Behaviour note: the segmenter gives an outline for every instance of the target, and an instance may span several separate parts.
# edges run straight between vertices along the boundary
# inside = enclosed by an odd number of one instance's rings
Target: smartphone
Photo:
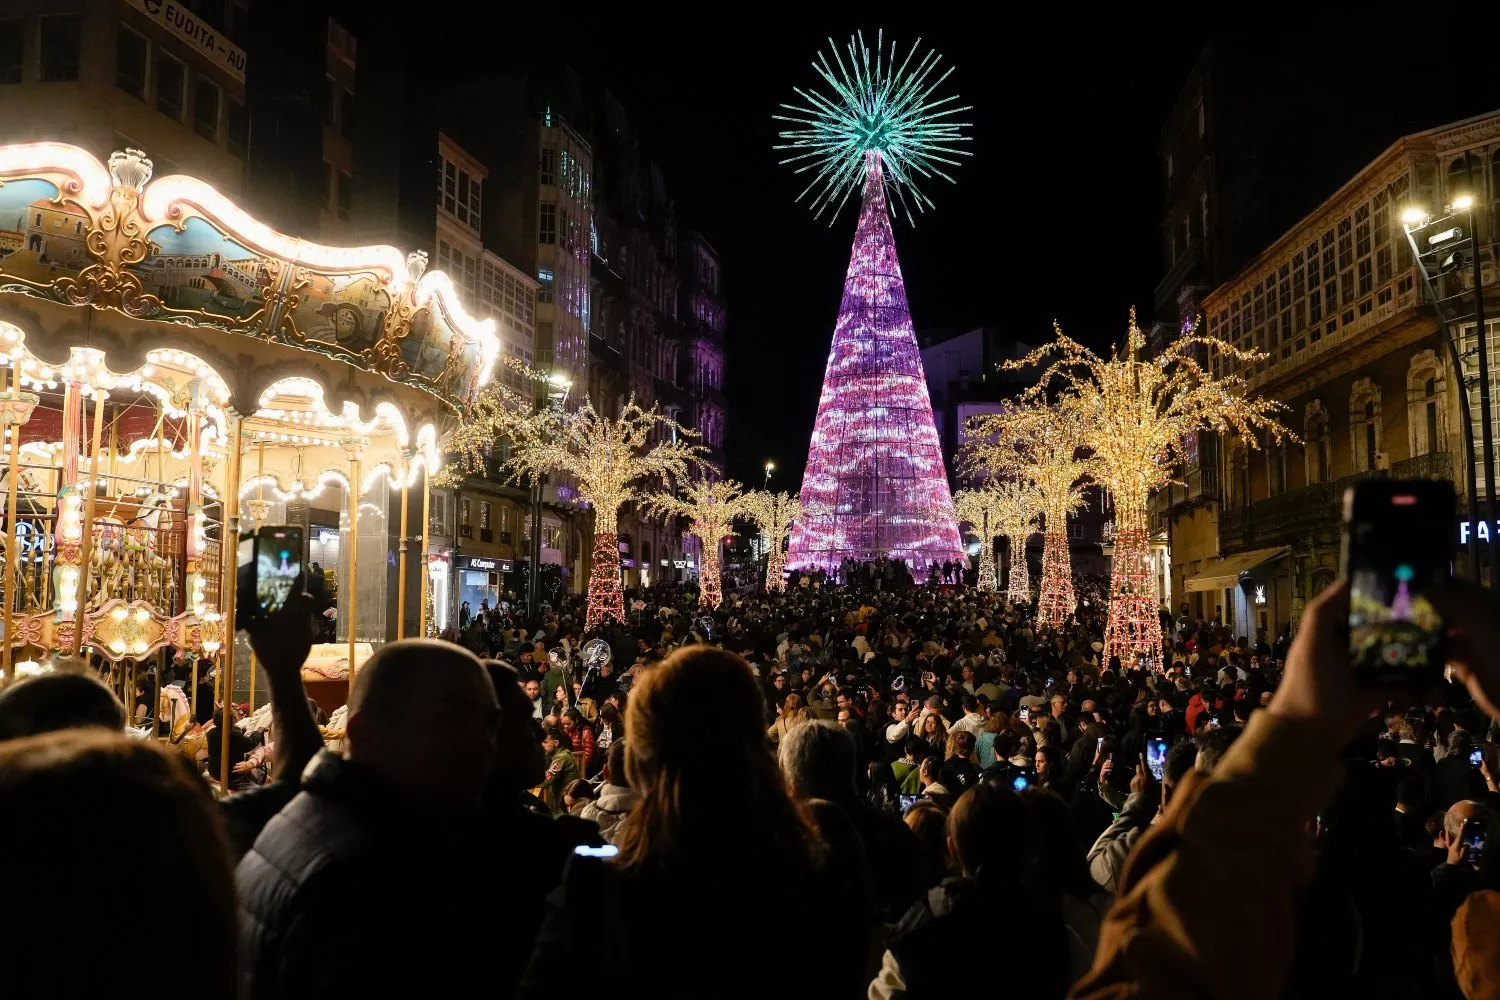
[[[1444,668],[1444,623],[1426,596],[1427,588],[1451,578],[1456,501],[1452,483],[1434,480],[1375,480],[1362,482],[1345,492],[1342,559],[1344,576],[1350,585],[1349,649],[1356,681],[1363,685],[1423,686],[1438,682]]]
[[[1020,709],[1020,718],[1022,722],[1028,722],[1030,717],[1030,711],[1028,707],[1022,706]]]
[[[1023,771],[1015,774],[1012,780],[1012,787],[1014,791],[1019,792],[1023,791],[1029,787],[1032,783],[1030,775],[1027,772]]]
[[[1482,767],[1484,763],[1483,747],[1479,746],[1473,746],[1469,753],[1469,762],[1470,766],[1477,769]]]
[[[1105,737],[1097,737],[1096,746],[1096,754],[1101,753],[1105,742]]]
[[[1475,869],[1480,868],[1487,845],[1487,824],[1483,819],[1471,818],[1465,822],[1462,835],[1462,841],[1467,849],[1466,860]]]
[[[1147,740],[1146,749],[1146,760],[1149,771],[1157,781],[1163,780],[1165,764],[1169,743],[1165,737],[1152,737]]]
[[[236,604],[238,621],[243,624],[268,618],[280,610],[303,576],[303,529],[298,526],[275,526],[267,525],[239,537]]]
[[[899,796],[900,807],[903,813],[917,803],[922,796],[916,795],[903,795]]]

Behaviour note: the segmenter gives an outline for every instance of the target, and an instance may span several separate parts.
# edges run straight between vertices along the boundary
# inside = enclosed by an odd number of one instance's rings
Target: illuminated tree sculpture
[[[1087,424],[1066,400],[1053,407],[1037,399],[1023,403],[1007,403],[1001,410],[973,417],[968,421],[962,466],[967,474],[1019,479],[1033,485],[1044,519],[1043,571],[1037,609],[1038,620],[1053,628],[1061,628],[1076,609],[1076,598],[1071,578],[1071,560],[1066,528],[1067,517],[1083,505],[1082,488],[1093,464],[1084,452],[1087,445]]]
[[[1026,541],[1033,530],[1033,525],[1040,508],[1036,489],[1029,483],[1018,479],[992,485],[996,493],[995,510],[998,519],[992,527],[996,535],[1008,537],[1011,554],[1011,567],[1006,596],[1011,603],[1029,603],[1032,599],[1026,553]]]
[[[744,518],[755,522],[761,532],[766,536],[769,546],[765,582],[765,588],[768,592],[784,590],[785,554],[782,548],[794,523],[803,519],[810,511],[800,497],[786,492],[752,491],[744,495]]]
[[[1242,372],[1261,356],[1192,332],[1176,340],[1155,358],[1143,359],[1144,337],[1131,310],[1127,351],[1101,358],[1057,330],[1056,339],[1015,364],[1048,364],[1039,385],[1061,382],[1066,388],[1061,404],[1087,427],[1097,480],[1111,492],[1116,510],[1116,530],[1104,656],[1147,656],[1160,663],[1161,645],[1159,610],[1150,573],[1146,510],[1150,493],[1167,485],[1190,437],[1203,430],[1237,434],[1255,447],[1257,431],[1278,442],[1290,435],[1275,417],[1282,405],[1270,399],[1247,397]],[[1228,372],[1216,376],[1198,360],[1216,353]]]
[[[1000,514],[998,507],[999,491],[991,484],[983,488],[959,490],[952,496],[956,517],[960,524],[969,524],[980,545],[979,561],[977,569],[977,584],[980,590],[993,591],[999,589],[994,558],[994,539],[999,532]]]
[[[592,629],[608,615],[625,621],[619,571],[618,514],[625,503],[639,498],[650,480],[686,478],[689,461],[698,461],[706,450],[691,440],[697,436],[661,414],[655,405],[643,410],[632,397],[616,418],[601,417],[587,401],[573,413],[553,407],[534,411],[521,408],[497,410],[496,425],[510,441],[510,454],[506,464],[513,477],[559,473],[577,480],[579,496],[595,510],[594,542],[585,629]]]
[[[776,118],[795,126],[781,133],[787,163],[812,176],[804,191],[816,215],[837,211],[860,190],[862,205],[811,442],[801,499],[821,510],[794,523],[787,560],[793,566],[817,566],[835,572],[844,558],[893,557],[913,562],[919,573],[932,563],[963,560],[946,475],[891,228],[888,198],[909,218],[932,203],[915,184],[942,176],[962,152],[964,124],[951,117],[967,109],[933,94],[953,70],[942,70],[937,55],[914,46],[903,56],[878,37],[873,52],[858,35],[841,51],[836,48],[813,64],[832,93],[797,89],[801,104],[784,104]]]
[[[732,480],[712,481],[701,476],[696,479],[685,482],[675,490],[651,494],[640,501],[640,509],[647,514],[664,520],[679,516],[690,519],[690,532],[699,539],[701,551],[699,573],[701,606],[716,609],[722,601],[719,552],[722,541],[732,530],[734,519],[747,515],[746,498],[742,485]]]

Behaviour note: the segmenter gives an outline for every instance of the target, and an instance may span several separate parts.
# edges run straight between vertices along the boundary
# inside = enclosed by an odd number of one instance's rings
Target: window
[[[215,84],[200,78],[194,81],[193,125],[195,133],[212,142],[217,142],[218,135],[220,90]]]
[[[1201,234],[1206,241],[1209,231],[1209,217],[1208,196],[1207,192],[1200,193],[1199,202]]]
[[[79,75],[82,19],[80,15],[56,15],[40,17],[40,80],[48,82],[77,80]]]
[[[458,505],[459,536],[464,537],[471,537],[472,531],[470,516],[471,511],[469,497],[460,497]]]
[[[1076,521],[1068,523],[1068,535],[1071,540],[1082,540],[1083,534],[1082,525]]]
[[[544,203],[540,205],[538,239],[539,244],[555,244],[557,235],[557,206],[553,203]]]
[[[481,182],[451,161],[444,158],[442,162],[442,173],[439,186],[440,202],[443,209],[477,232],[480,226],[481,208]]]
[[[337,213],[339,218],[346,221],[350,219],[352,204],[352,177],[348,172],[340,171],[338,177],[338,186],[337,199],[338,209]]]
[[[185,78],[186,74],[182,63],[163,53],[158,53],[155,69],[156,95],[156,109],[174,120],[181,121],[183,116]]]
[[[19,18],[0,20],[0,84],[13,84],[22,82],[25,45],[25,21]]]
[[[444,491],[433,491],[430,495],[431,504],[429,526],[429,533],[444,536],[451,534],[450,495]]]
[[[344,138],[352,140],[355,117],[355,95],[348,91],[343,91],[341,95],[340,114],[340,133]]]
[[[542,147],[540,159],[540,184],[552,186],[556,184],[556,150],[552,147]]]
[[[249,130],[249,121],[246,105],[241,101],[232,97],[228,101],[227,119],[228,149],[232,154],[242,157],[246,154]]]
[[[146,97],[146,85],[148,54],[148,43],[139,35],[122,25],[118,29],[117,44],[116,86],[131,96],[143,101]]]
[[[536,296],[537,303],[551,303],[554,299],[554,271],[550,268],[539,268],[537,274],[539,285]]]
[[[1444,420],[1446,392],[1442,365],[1433,349],[1414,354],[1409,364],[1407,376],[1408,443],[1410,454],[1416,456],[1446,451]]]
[[[1381,447],[1380,408],[1380,392],[1369,377],[1355,381],[1350,399],[1350,436],[1355,472],[1368,472],[1377,468],[1377,456]]]
[[[1331,457],[1328,413],[1321,400],[1315,400],[1306,405],[1304,430],[1306,475],[1308,484],[1328,482],[1331,476]]]
[[[480,540],[487,542],[493,541],[493,532],[491,516],[491,502],[482,500],[479,505],[479,530]]]
[[[1266,448],[1268,483],[1268,495],[1275,496],[1285,492],[1285,450],[1284,446],[1277,444]]]

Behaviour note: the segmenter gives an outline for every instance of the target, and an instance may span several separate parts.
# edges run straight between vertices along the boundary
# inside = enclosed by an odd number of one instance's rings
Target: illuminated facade
[[[793,526],[787,564],[834,569],[845,558],[870,559],[880,555],[909,560],[920,575],[932,561],[966,563],[952,510],[949,489],[890,224],[879,152],[867,152],[863,202],[807,461],[801,500],[830,510]]]

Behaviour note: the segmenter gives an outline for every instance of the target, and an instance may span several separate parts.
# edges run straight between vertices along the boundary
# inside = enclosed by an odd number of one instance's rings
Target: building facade
[[[1341,500],[1346,488],[1369,476],[1449,479],[1462,491],[1469,456],[1462,449],[1462,420],[1477,419],[1478,405],[1467,415],[1458,406],[1458,378],[1473,379],[1474,371],[1455,372],[1432,304],[1424,301],[1400,217],[1408,206],[1436,210],[1463,194],[1474,198],[1482,240],[1490,241],[1500,208],[1500,116],[1497,112],[1405,137],[1391,146],[1313,211],[1202,300],[1208,333],[1264,357],[1242,373],[1252,391],[1283,403],[1283,422],[1300,440],[1217,441],[1190,454],[1183,487],[1173,487],[1155,502],[1172,535],[1173,605],[1187,604],[1190,613],[1212,618],[1217,610],[1239,635],[1274,634],[1297,623],[1305,606],[1338,572]],[[1475,350],[1472,324],[1459,335],[1458,353],[1471,366]],[[1457,273],[1444,277],[1440,295],[1462,294],[1468,279]],[[1470,555],[1461,522],[1453,524],[1462,569]],[[1214,371],[1233,371],[1230,358],[1212,357]]]
[[[144,0],[77,0],[68,3],[16,0],[0,8],[0,115],[9,142],[56,141],[79,145],[104,161],[115,149],[140,148],[153,160],[155,177],[180,172],[199,176],[233,199],[241,195],[249,131],[246,104],[247,55],[243,46],[250,12],[247,0],[225,0],[187,5],[149,3]]]

